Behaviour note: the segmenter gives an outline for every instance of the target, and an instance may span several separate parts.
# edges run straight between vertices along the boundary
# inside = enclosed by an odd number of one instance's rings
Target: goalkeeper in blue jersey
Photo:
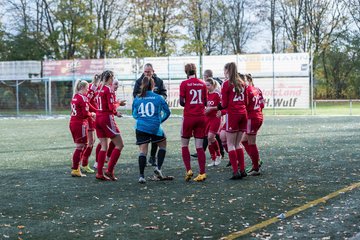
[[[139,183],[145,183],[144,171],[145,169],[147,159],[148,145],[150,142],[155,143],[160,147],[157,155],[158,163],[154,170],[154,172],[159,180],[163,180],[164,177],[161,171],[161,167],[164,161],[166,153],[166,136],[161,126],[161,123],[168,119],[171,113],[169,108],[163,97],[153,92],[154,86],[154,79],[149,77],[144,77],[141,83],[140,92],[134,100],[132,107],[132,114],[136,121],[136,143],[139,147],[140,152],[138,157],[140,174]]]

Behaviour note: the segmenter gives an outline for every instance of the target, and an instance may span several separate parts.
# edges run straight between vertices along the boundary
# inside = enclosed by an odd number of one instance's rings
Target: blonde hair
[[[80,92],[78,91],[80,91],[88,86],[90,84],[87,81],[83,80],[78,80],[75,82],[74,89],[74,93],[73,93],[74,95],[78,93]]]
[[[220,84],[215,80],[211,77],[208,78],[204,81],[209,82],[213,87],[214,85],[214,89],[218,89],[219,91],[220,87]]]

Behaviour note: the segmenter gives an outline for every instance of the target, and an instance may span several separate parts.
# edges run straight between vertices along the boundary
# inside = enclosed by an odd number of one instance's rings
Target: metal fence
[[[171,108],[178,108],[179,86],[182,78],[185,78],[184,67],[186,63],[192,62],[198,65],[198,76],[201,76],[201,72],[206,69],[212,69],[215,77],[223,78],[223,72],[224,64],[228,62],[236,62],[241,73],[252,73],[256,84],[263,92],[266,103],[266,108],[271,110],[275,114],[284,110],[294,111],[298,109],[305,110],[313,109],[312,95],[313,91],[311,73],[311,60],[306,52],[298,54],[265,54],[243,55],[213,56],[203,56],[203,60],[195,56],[130,59],[85,59],[41,62],[37,61],[26,61],[0,62],[0,116],[35,114],[45,115],[60,114],[68,114],[75,80],[80,79],[91,80],[94,73],[99,73],[106,69],[113,70],[120,83],[120,87],[117,93],[118,97],[128,101],[127,109],[131,108],[133,86],[136,79],[141,75],[144,63],[152,63],[156,74],[163,79],[168,91],[168,102]]]

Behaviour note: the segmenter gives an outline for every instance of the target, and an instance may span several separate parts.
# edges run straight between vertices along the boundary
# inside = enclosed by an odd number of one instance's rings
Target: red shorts
[[[236,132],[240,131],[244,132],[246,131],[247,123],[247,115],[245,114],[228,114],[227,113],[226,118],[225,128],[227,132]]]
[[[75,143],[84,144],[88,143],[88,126],[87,122],[70,122],[69,126],[74,142]]]
[[[216,117],[207,118],[206,116],[206,127],[205,132],[207,135],[210,131],[210,133],[218,134],[219,132],[220,127],[221,123],[221,119]]]
[[[92,131],[96,130],[95,129],[95,120],[94,122],[93,118],[89,117],[88,120],[89,129],[87,130]]]
[[[183,117],[183,120],[181,132],[181,137],[184,138],[190,138],[193,136],[196,138],[204,138],[205,136],[206,121],[205,116],[201,116],[199,117]]]
[[[120,131],[115,121],[114,116],[115,115],[98,115],[97,114],[95,123],[96,133],[98,138],[113,138],[117,135],[120,135]]]
[[[246,133],[249,135],[256,135],[261,126],[262,126],[263,120],[262,118],[252,118],[247,120],[247,126]]]

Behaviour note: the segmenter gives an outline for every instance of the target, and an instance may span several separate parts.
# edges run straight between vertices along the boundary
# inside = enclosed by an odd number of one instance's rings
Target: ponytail
[[[101,80],[101,74],[95,74],[91,83],[97,85]]]
[[[83,89],[90,84],[87,81],[83,80],[77,80],[75,83],[74,87],[74,91],[73,95],[78,94],[76,93],[80,93],[78,92]]]
[[[227,70],[229,78],[230,83],[233,85],[235,90],[236,94],[240,94],[241,90],[245,85],[245,84],[244,80],[241,79],[237,71],[237,68],[236,63],[232,62],[228,63],[224,67],[226,71]]]
[[[113,76],[114,78],[114,73],[112,71],[108,70],[104,71],[101,75],[101,81],[103,84],[104,86]]]
[[[246,79],[250,86],[254,86],[253,79],[251,75],[252,74],[245,74]]]
[[[150,78],[145,76],[142,80],[141,86],[140,89],[140,93],[137,95],[140,97],[144,97],[146,96],[146,92],[148,91],[152,91],[154,87],[154,82],[153,78]]]

